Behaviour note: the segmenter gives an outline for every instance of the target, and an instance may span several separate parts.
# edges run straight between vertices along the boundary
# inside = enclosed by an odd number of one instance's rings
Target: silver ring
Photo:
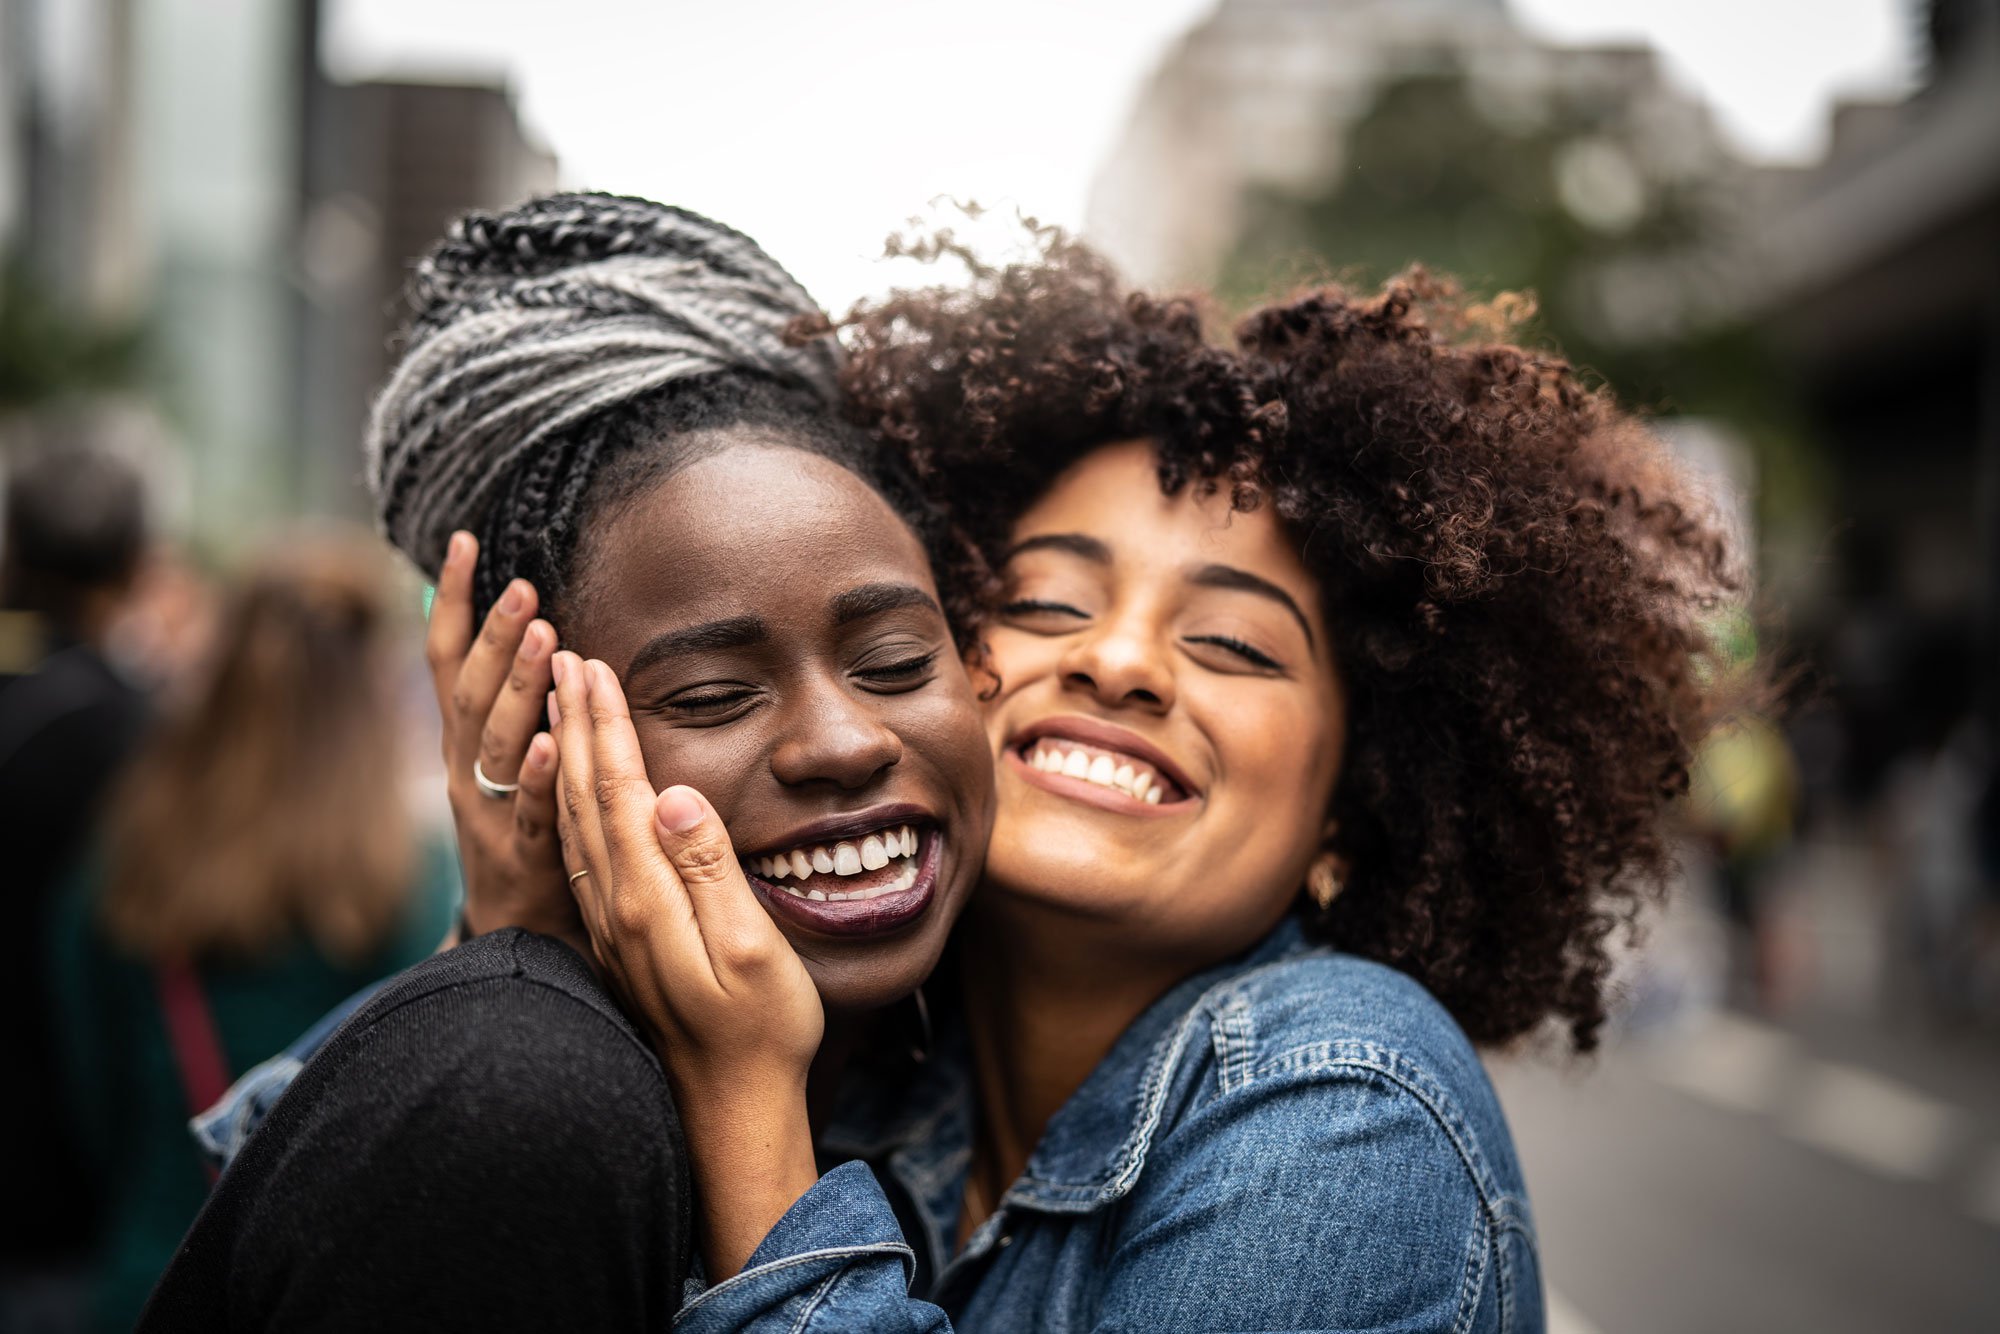
[[[495,799],[507,799],[520,790],[520,783],[504,784],[496,783],[486,776],[479,760],[475,759],[473,774],[475,784],[483,796]]]

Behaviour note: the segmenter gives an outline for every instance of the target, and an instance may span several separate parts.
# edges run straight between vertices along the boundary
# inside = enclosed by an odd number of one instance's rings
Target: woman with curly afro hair
[[[1228,347],[1209,341],[1196,303],[1128,294],[1088,249],[1047,234],[1038,261],[988,269],[944,238],[926,246],[970,265],[971,284],[899,295],[849,321],[845,410],[907,459],[963,535],[960,573],[999,774],[996,828],[950,964],[930,985],[934,1041],[908,1072],[880,1069],[810,1134],[800,1072],[746,1050],[724,1108],[765,1163],[859,1160],[769,1172],[696,1167],[758,1244],[739,1272],[683,1309],[682,1328],[1540,1330],[1544,1318],[1532,1223],[1509,1131],[1476,1053],[1552,1026],[1589,1051],[1606,1019],[1610,941],[1668,878],[1668,812],[1717,703],[1706,614],[1741,588],[1725,524],[1647,432],[1561,360],[1499,340],[1509,308],[1469,304],[1447,284],[1414,272],[1372,297],[1321,289],[1252,312]],[[654,1028],[675,981],[641,909],[592,936]]]

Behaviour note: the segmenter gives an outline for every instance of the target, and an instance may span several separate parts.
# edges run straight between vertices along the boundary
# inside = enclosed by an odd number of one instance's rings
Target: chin
[[[807,959],[807,969],[820,993],[823,1005],[830,1014],[858,1015],[887,1008],[912,994],[928,977],[935,965],[940,951],[933,950],[916,959],[844,960],[831,965]]]
[[[999,908],[998,900],[1056,908],[1087,917],[1116,919],[1129,916],[1148,896],[1147,886],[1159,881],[1136,871],[1130,859],[1108,856],[1101,846],[1077,849],[1069,854],[1024,848],[1002,849],[997,842],[988,857],[981,905]]]

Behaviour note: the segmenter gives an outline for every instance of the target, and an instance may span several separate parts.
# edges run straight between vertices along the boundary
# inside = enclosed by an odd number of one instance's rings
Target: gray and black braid
[[[791,326],[820,312],[803,288],[747,236],[692,212],[643,200],[588,193],[535,199],[502,213],[469,212],[419,264],[410,287],[413,318],[401,358],[374,405],[367,438],[368,477],[385,534],[426,572],[435,576],[451,531],[468,527],[483,539],[476,600],[488,605],[511,576],[531,578],[552,606],[561,601],[587,506],[601,502],[608,472],[622,475],[624,489],[672,464],[671,449],[639,450],[688,431],[753,422],[791,428],[804,446],[839,460],[881,488],[876,461],[863,439],[837,423],[833,413],[839,350],[830,338],[790,338]]]

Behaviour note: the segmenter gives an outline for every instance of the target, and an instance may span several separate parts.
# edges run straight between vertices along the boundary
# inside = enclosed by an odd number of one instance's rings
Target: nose
[[[1059,664],[1064,689],[1086,693],[1106,707],[1135,707],[1164,715],[1175,701],[1175,684],[1160,633],[1145,617],[1135,614],[1104,620],[1074,639]]]
[[[797,786],[826,781],[846,790],[862,788],[902,759],[903,742],[864,701],[842,683],[828,682],[795,698],[782,727],[784,738],[770,757],[773,775],[782,783]]]

